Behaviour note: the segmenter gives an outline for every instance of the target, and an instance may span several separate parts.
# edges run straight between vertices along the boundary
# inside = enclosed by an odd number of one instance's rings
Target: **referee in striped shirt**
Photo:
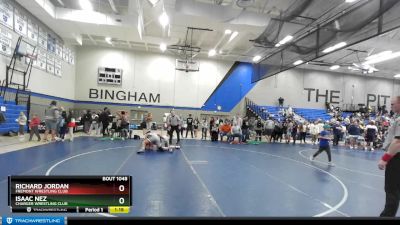
[[[179,145],[180,140],[180,136],[179,132],[181,128],[180,125],[181,118],[177,115],[175,115],[175,111],[173,110],[171,110],[171,112],[167,119],[167,127],[170,136],[169,141],[170,146],[172,143],[173,132],[176,131],[177,135],[177,141],[176,145]]]
[[[379,169],[385,170],[385,186],[386,200],[385,207],[380,216],[383,217],[395,217],[399,206],[400,196],[400,135],[400,119],[398,116],[390,127],[387,134],[383,148],[387,149],[385,154],[382,157],[378,164]],[[391,103],[392,109],[397,115],[400,114],[400,96],[396,96]]]

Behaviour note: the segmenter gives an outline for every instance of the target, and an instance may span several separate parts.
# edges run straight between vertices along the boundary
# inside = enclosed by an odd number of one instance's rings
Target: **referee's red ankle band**
[[[386,153],[382,156],[382,160],[386,162],[388,162],[393,156],[387,153]]]

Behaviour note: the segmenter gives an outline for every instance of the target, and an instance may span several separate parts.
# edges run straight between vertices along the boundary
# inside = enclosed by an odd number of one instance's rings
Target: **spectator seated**
[[[236,136],[237,138],[238,136],[239,140],[240,143],[243,138],[243,135],[240,133],[233,133],[235,134],[230,134],[228,137],[228,141],[231,142],[235,141]]]
[[[130,128],[129,123],[125,124],[121,124],[121,120],[116,121],[118,122],[113,122],[111,128],[111,137],[118,137],[127,138],[129,137],[131,133],[130,132]]]
[[[222,125],[221,125],[219,130],[219,134],[221,141],[223,141],[223,137],[225,136],[227,137],[227,141],[229,141],[229,138],[231,130],[231,126],[227,121]]]

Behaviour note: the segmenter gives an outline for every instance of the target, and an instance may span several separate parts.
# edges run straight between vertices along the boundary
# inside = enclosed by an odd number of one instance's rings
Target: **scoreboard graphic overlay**
[[[117,176],[112,175],[108,176],[8,176],[8,182],[9,188],[8,203],[13,213],[52,213],[50,212],[59,213],[128,213],[132,202],[132,183],[131,176]]]

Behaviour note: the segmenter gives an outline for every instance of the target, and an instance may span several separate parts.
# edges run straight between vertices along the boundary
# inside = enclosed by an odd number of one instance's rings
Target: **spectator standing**
[[[285,98],[279,97],[278,101],[279,103],[279,107],[283,107],[284,103],[284,99]]]
[[[201,140],[204,140],[202,139],[206,140],[207,138],[208,123],[206,118],[205,117],[202,121],[201,125],[202,129],[202,135]]]
[[[193,125],[194,119],[192,118],[192,114],[189,114],[188,118],[186,120],[187,127],[186,130],[186,134],[185,138],[187,138],[188,134],[189,129],[190,130],[192,139],[193,137]]]
[[[58,119],[60,116],[60,110],[56,107],[57,103],[56,101],[52,101],[50,104],[50,105],[45,111],[45,118],[46,128],[44,136],[44,141],[48,141],[47,137],[50,132],[52,137],[51,141],[55,141],[55,139],[57,124]]]
[[[27,123],[27,118],[24,113],[24,112],[21,111],[17,120],[17,121],[19,125],[19,135],[20,137],[24,137],[24,133],[25,127]]]
[[[32,141],[33,135],[35,134],[39,141],[41,140],[39,132],[39,126],[41,122],[40,119],[37,114],[34,114],[29,124],[30,132],[30,136],[29,141]]]
[[[71,110],[69,110],[69,113],[67,117],[66,122],[68,130],[69,137],[71,142],[73,141],[74,137],[74,129],[76,125],[75,120],[75,118],[73,116],[73,111]]]

